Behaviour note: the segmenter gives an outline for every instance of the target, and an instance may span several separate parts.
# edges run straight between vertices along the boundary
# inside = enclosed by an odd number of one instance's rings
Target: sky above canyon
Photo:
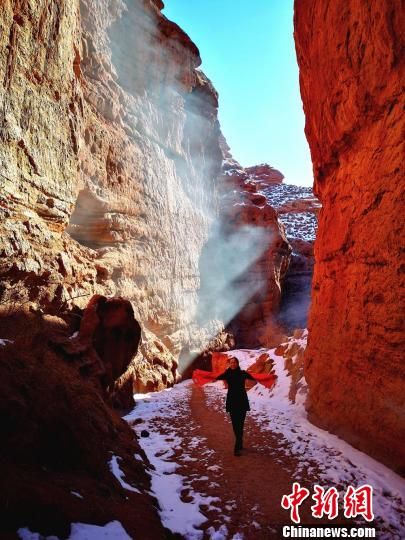
[[[165,0],[164,14],[186,31],[199,48],[202,61],[202,69],[212,81],[219,94],[219,117],[223,131],[234,156],[244,167],[266,162],[280,170],[285,176],[285,182],[309,186],[313,183],[312,167],[308,145],[304,133],[305,122],[299,89],[297,64],[293,36],[293,0],[255,0],[251,2],[228,0]]]

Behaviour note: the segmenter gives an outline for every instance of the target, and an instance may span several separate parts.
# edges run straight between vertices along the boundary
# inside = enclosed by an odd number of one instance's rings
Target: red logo
[[[282,498],[281,505],[285,510],[291,509],[290,514],[291,520],[296,523],[300,523],[300,518],[298,508],[302,503],[310,494],[309,490],[305,488],[301,488],[300,484],[294,481],[292,493],[289,495],[284,495]]]
[[[368,521],[372,521],[374,517],[372,502],[373,490],[372,486],[365,484],[356,489],[352,486],[348,487],[344,496],[344,517],[351,518],[361,515]],[[333,487],[326,490],[321,486],[315,484],[312,499],[316,502],[311,507],[312,516],[319,519],[325,516],[332,520],[338,516],[338,506],[339,494],[336,488]],[[300,486],[299,482],[294,482],[291,494],[283,496],[281,502],[282,509],[290,510],[290,518],[295,524],[300,524],[299,507],[310,494],[309,490]]]
[[[316,484],[314,487],[315,492],[312,497],[316,504],[311,506],[312,516],[316,518],[321,518],[325,515],[332,519],[336,518],[338,514],[338,502],[339,494],[336,488],[333,487],[328,489],[326,493],[324,488]]]
[[[368,521],[372,521],[374,518],[372,503],[373,487],[367,484],[355,489],[351,486],[348,488],[344,497],[344,515],[348,518],[355,517],[361,514]]]

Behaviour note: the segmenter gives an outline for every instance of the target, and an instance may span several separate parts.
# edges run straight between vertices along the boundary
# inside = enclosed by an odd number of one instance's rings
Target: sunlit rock
[[[314,191],[322,203],[315,252],[315,268],[305,369],[309,388],[309,409],[312,420],[336,433],[358,447],[398,470],[404,470],[405,441],[403,335],[403,310],[400,300],[402,266],[403,211],[403,100],[404,57],[400,52],[403,41],[403,22],[401,9],[397,2],[338,1],[327,4],[317,0],[295,1],[295,36],[302,98],[306,117],[306,134],[310,145],[315,177]]]

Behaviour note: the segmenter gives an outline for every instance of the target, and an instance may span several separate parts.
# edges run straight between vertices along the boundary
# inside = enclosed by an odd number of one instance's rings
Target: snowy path
[[[150,433],[149,437],[139,439],[155,469],[152,473],[152,487],[160,503],[162,520],[168,528],[188,539],[248,539],[281,538],[276,525],[290,523],[288,511],[282,509],[280,503],[282,495],[290,494],[293,481],[298,481],[312,492],[315,482],[327,488],[336,487],[342,496],[350,483],[355,487],[368,483],[374,487],[374,507],[378,529],[384,531],[378,538],[402,538],[405,528],[403,508],[405,497],[405,481],[388,469],[334,436],[315,427],[307,421],[302,403],[293,404],[287,399],[289,380],[282,368],[281,359],[269,351],[275,362],[279,377],[276,389],[269,391],[258,385],[248,392],[252,410],[246,422],[245,436],[247,449],[242,457],[236,458],[232,455],[233,441],[230,423],[223,409],[224,391],[220,382],[199,389],[190,380],[166,391],[137,397],[138,405],[126,418],[138,434],[145,429]],[[322,524],[311,516],[309,498],[299,509],[303,523]],[[342,509],[334,523],[344,521]],[[367,525],[363,518],[358,518],[357,524]],[[241,360],[246,359],[246,353],[241,353]]]
[[[162,508],[162,518],[165,525],[188,539],[213,538],[218,540],[228,538],[272,538],[271,533],[277,533],[269,518],[271,514],[273,523],[282,522],[285,515],[279,503],[282,494],[289,492],[291,484],[288,468],[293,469],[294,462],[280,451],[277,462],[269,449],[269,433],[258,429],[252,417],[248,418],[245,431],[245,443],[248,447],[240,459],[233,456],[233,438],[230,423],[223,409],[223,397],[216,387],[201,389],[188,382],[177,386],[171,391],[151,395],[133,410],[130,420],[139,435],[143,429],[149,430],[150,436],[141,439],[141,443],[156,471],[152,476],[152,487],[158,498]],[[271,437],[271,446],[277,448],[278,444],[276,437]],[[262,486],[264,490],[259,496],[258,485]],[[279,462],[283,461],[284,468]]]

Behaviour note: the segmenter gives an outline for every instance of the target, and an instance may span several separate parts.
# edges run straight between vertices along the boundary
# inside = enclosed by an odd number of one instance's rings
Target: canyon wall
[[[228,238],[236,235],[234,254],[235,261],[229,256],[227,261],[220,258],[216,277],[220,281],[222,265],[228,266],[239,262],[244,259],[249,262],[239,273],[234,271],[235,276],[230,285],[230,296],[242,295],[239,307],[231,316],[226,318],[230,330],[235,339],[236,348],[272,347],[279,344],[285,330],[278,320],[282,289],[289,264],[292,249],[286,237],[284,227],[280,222],[276,211],[269,202],[265,194],[266,188],[272,185],[281,183],[284,177],[280,172],[266,164],[244,169],[231,155],[225,140],[221,137],[221,147],[224,155],[223,170],[220,185],[220,215],[223,235]],[[250,251],[246,257],[242,255],[245,250]],[[253,245],[257,251],[252,251]]]
[[[217,193],[223,159],[220,128],[217,117],[218,96],[210,81],[198,68],[201,62],[197,47],[178,26],[161,15],[162,2],[152,0],[48,2],[8,1],[1,12],[2,45],[0,50],[1,88],[0,140],[1,179],[0,208],[1,304],[17,308],[29,302],[37,309],[60,316],[85,307],[93,294],[122,297],[132,301],[136,319],[142,326],[142,340],[148,361],[158,356],[167,373],[156,377],[153,369],[143,373],[142,388],[158,388],[173,383],[178,357],[188,350],[193,355],[206,348],[227,349],[231,341],[222,328],[249,302],[249,312],[244,310],[240,344],[268,344],[274,328],[265,330],[278,308],[281,278],[289,261],[273,210],[258,197],[247,200],[251,208],[242,208],[238,197],[225,199]],[[249,248],[237,256],[242,263],[233,274],[229,272],[231,252],[246,244]],[[224,291],[216,287],[218,263],[224,271]],[[253,284],[257,295],[253,300],[248,287]],[[247,338],[250,322],[260,320],[260,329],[255,322]],[[233,221],[232,231],[225,230],[227,221]],[[211,265],[212,245],[217,266]],[[251,266],[250,279],[242,277]],[[276,171],[275,180],[281,181],[282,175]],[[256,254],[249,246],[258,246]]]
[[[295,2],[295,40],[300,73],[300,84],[306,119],[306,134],[310,145],[315,177],[314,189],[322,204],[315,250],[315,266],[309,327],[309,338],[305,361],[305,373],[309,386],[309,410],[312,420],[338,434],[356,446],[399,470],[404,469],[405,419],[403,345],[403,310],[400,293],[404,268],[401,258],[401,244],[403,240],[403,217],[400,209],[404,191],[403,172],[404,145],[403,98],[401,83],[404,79],[403,24],[400,2],[389,0],[385,2],[362,0],[327,2],[320,0],[300,0]]]
[[[30,301],[48,313],[62,314],[85,306],[93,294],[120,295],[132,301],[136,317],[151,340],[167,347],[175,360],[185,343],[198,347],[221,330],[221,323],[208,320],[209,329],[194,325],[200,283],[199,258],[217,210],[216,179],[220,171],[222,158],[218,142],[217,93],[198,67],[201,62],[197,48],[184,32],[160,13],[161,3],[149,1],[108,1],[38,2],[9,0],[3,4],[1,14],[0,87],[1,237],[1,302],[16,307]]]
[[[281,183],[268,185],[263,190],[268,202],[276,211],[279,219],[284,226],[286,237],[292,248],[290,263],[283,282],[282,292],[278,320],[289,336],[296,329],[308,328],[308,315],[311,297],[311,290],[314,262],[314,245],[317,228],[317,216],[321,206],[318,199],[314,196],[312,188]]]
[[[104,523],[118,518],[133,537],[162,538],[168,533],[161,526],[145,469],[150,466],[128,426],[110,407],[131,408],[133,391],[151,391],[175,384],[179,358],[186,358],[185,365],[201,351],[230,349],[234,343],[223,324],[238,321],[236,328],[240,344],[272,345],[281,331],[273,321],[279,305],[282,280],[289,262],[290,248],[272,208],[249,180],[236,187],[223,181],[222,137],[217,117],[218,95],[201,69],[198,48],[179,27],[162,16],[160,0],[4,0],[0,12],[0,378],[2,394],[0,409],[5,422],[1,451],[3,490],[0,497],[1,533],[13,535],[18,526],[28,526],[41,533],[67,537],[71,522]],[[135,490],[127,497],[118,479],[122,475]],[[270,171],[260,166],[256,172],[264,182]],[[271,170],[271,181],[281,181],[281,175]]]
[[[157,510],[157,502],[151,494],[151,479],[146,470],[150,465],[131,428],[108,405],[106,387],[125,367],[139,339],[139,334],[129,302],[116,299],[106,301],[100,297],[90,306],[82,325],[80,343],[69,339],[70,325],[58,317],[34,311],[27,305],[1,319],[2,334],[13,337],[9,340],[0,340],[0,412],[2,423],[0,458],[1,487],[0,494],[0,537],[4,539],[22,537],[15,531],[27,527],[35,538],[69,538],[72,523],[89,523],[102,525],[118,519],[131,538],[157,539],[167,537]],[[114,355],[98,356],[96,347],[104,341],[106,354],[114,337]],[[94,346],[90,338],[97,326],[99,331]],[[124,490],[120,475],[132,487]]]
[[[132,391],[158,389],[175,383],[178,354],[185,342],[196,347],[215,336],[219,350],[226,338],[219,321],[208,320],[206,329],[193,324],[200,287],[199,259],[218,206],[215,183],[222,165],[217,116],[217,95],[208,79],[197,68],[200,63],[198,49],[178,26],[162,17],[160,2],[89,0],[4,0],[0,12],[0,360],[2,434],[1,457],[0,535],[15,536],[16,528],[27,526],[42,533],[68,537],[71,522],[98,523],[119,520],[132,537],[163,538],[167,533],[161,525],[146,469],[150,466],[132,431],[108,405],[131,406]],[[134,490],[124,490],[117,477],[122,474]]]

